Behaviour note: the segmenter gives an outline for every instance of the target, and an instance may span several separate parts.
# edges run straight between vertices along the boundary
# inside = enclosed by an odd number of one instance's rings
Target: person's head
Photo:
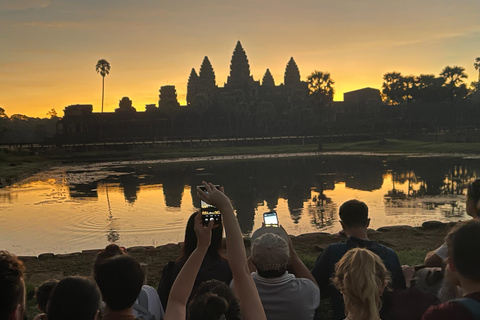
[[[251,256],[253,262],[257,268],[257,272],[260,276],[268,278],[274,277],[278,277],[284,274],[290,259],[290,253],[289,244],[280,235],[272,233],[265,233],[253,241],[251,249]]]
[[[37,304],[38,309],[42,312],[46,313],[47,305],[53,290],[58,283],[59,281],[55,279],[51,279],[44,282],[36,289],[35,296]]]
[[[202,283],[196,290],[187,308],[187,320],[216,320],[220,319],[229,320],[240,320],[241,318],[240,306],[231,289],[223,282],[216,280],[210,280]]]
[[[144,280],[144,273],[138,261],[132,257],[125,255],[118,255],[107,259],[98,264],[94,269],[94,277],[101,291],[103,300],[111,311],[120,311],[132,307],[142,288]]]
[[[193,253],[197,246],[197,238],[194,230],[194,226],[195,218],[198,212],[194,212],[189,218],[186,226],[184,242],[182,248],[182,257],[187,258]],[[223,233],[223,226],[224,225],[220,224],[212,230],[211,242],[206,255],[215,256],[221,256],[222,245]]]
[[[467,213],[475,219],[480,219],[480,179],[477,179],[470,183],[467,190],[467,192],[466,209]]]
[[[375,253],[363,248],[355,248],[348,251],[335,266],[335,272],[332,280],[334,284],[344,297],[345,307],[345,315],[349,314],[354,315],[355,319],[366,320],[376,320],[380,319],[379,311],[381,307],[381,296],[390,279],[389,273],[381,259]]]
[[[449,233],[446,238],[448,253],[447,263],[449,270],[459,273],[464,278],[472,282],[480,283],[480,246],[478,245],[480,242],[480,222],[475,220],[471,220],[459,223]]]
[[[367,205],[363,202],[358,200],[353,199],[345,202],[341,205],[339,211],[340,220],[343,229],[354,228],[366,228],[369,226],[370,220],[368,217],[368,209]]]
[[[23,278],[25,269],[23,263],[14,255],[6,251],[0,251],[0,320],[15,319],[23,319],[25,308],[25,286]]]
[[[47,305],[47,316],[49,320],[92,320],[97,319],[101,305],[101,295],[96,283],[91,279],[78,276],[70,276],[60,280],[53,290]]]
[[[95,258],[93,269],[95,270],[98,265],[107,259],[118,255],[123,255],[125,254],[124,249],[120,247],[116,244],[108,244],[105,249],[100,251],[97,255],[96,260]]]

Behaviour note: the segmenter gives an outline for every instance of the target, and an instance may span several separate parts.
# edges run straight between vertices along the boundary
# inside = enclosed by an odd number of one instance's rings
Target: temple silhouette
[[[223,88],[216,85],[215,72],[207,56],[204,58],[198,74],[194,68],[192,68],[188,82],[187,91],[187,105],[200,108],[205,107],[205,103],[210,107],[217,106],[223,102],[229,95],[241,95],[240,99],[244,99],[244,103],[251,104],[257,102],[269,102],[277,105],[282,102],[291,100],[294,96],[300,96],[305,99],[308,97],[308,83],[301,80],[299,69],[295,61],[292,56],[286,66],[284,78],[284,82],[276,86],[275,81],[269,69],[267,69],[261,81],[255,81],[253,77],[250,73],[250,65],[246,54],[239,40],[233,52],[230,67],[230,73]]]
[[[370,110],[363,105],[372,105],[372,99],[378,106],[381,102],[379,89],[366,88],[345,94],[346,103],[330,101],[327,105],[317,106],[309,91],[307,82],[301,80],[300,71],[293,57],[288,60],[284,74],[283,83],[277,84],[268,68],[259,82],[251,75],[249,61],[240,41],[238,41],[232,55],[229,74],[223,86],[218,86],[213,66],[206,55],[198,72],[193,67],[187,83],[186,105],[179,105],[175,86],[169,85],[160,87],[158,105],[148,104],[143,112],[137,111],[129,97],[123,97],[119,102],[119,106],[114,112],[94,113],[92,104],[66,106],[64,110],[64,117],[58,121],[56,140],[58,144],[119,141],[153,141],[175,139],[242,137],[282,135],[319,135],[318,127],[322,123],[334,123],[337,119],[337,112],[347,116],[353,113],[353,117],[361,110]]]

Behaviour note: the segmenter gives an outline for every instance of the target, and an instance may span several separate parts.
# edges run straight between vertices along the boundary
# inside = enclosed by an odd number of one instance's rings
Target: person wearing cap
[[[343,231],[348,238],[345,242],[330,244],[321,254],[318,258],[313,268],[312,273],[318,284],[322,293],[322,299],[331,297],[332,301],[333,315],[333,320],[338,320],[345,319],[344,308],[344,303],[342,295],[335,287],[330,280],[334,274],[336,264],[348,250],[358,247],[367,249],[375,253],[381,258],[387,269],[391,274],[392,285],[394,289],[406,289],[405,278],[398,258],[395,252],[390,248],[368,239],[367,231],[370,221],[368,217],[368,207],[364,202],[356,200],[349,200],[342,204],[339,210],[340,221]],[[392,306],[385,300],[381,312],[382,319],[389,319]]]
[[[261,227],[252,236],[251,255],[249,259],[253,278],[259,294],[267,319],[276,320],[303,320],[314,319],[315,311],[318,307],[320,302],[320,291],[313,277],[308,269],[299,258],[290,239],[284,229],[280,227]]]

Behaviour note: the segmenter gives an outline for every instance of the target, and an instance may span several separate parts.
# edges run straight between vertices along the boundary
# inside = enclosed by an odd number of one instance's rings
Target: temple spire
[[[194,68],[192,68],[188,81],[187,88],[187,98],[186,96],[187,101],[187,105],[190,105],[191,101],[192,103],[193,98],[197,92],[196,93],[197,89],[199,80],[199,78]]]
[[[298,86],[300,83],[300,75],[298,67],[296,63],[293,58],[292,56],[286,66],[284,81],[285,86],[290,87]]]
[[[253,80],[250,74],[250,69],[249,62],[247,58],[246,54],[239,40],[234,50],[231,61],[230,70],[230,74],[227,80],[227,85],[236,87],[250,84]]]
[[[264,76],[262,82],[262,86],[270,87],[274,87],[275,85],[275,83],[272,75],[269,69],[267,68]]]
[[[199,81],[201,85],[204,89],[210,89],[215,87],[216,86],[215,79],[215,74],[212,66],[207,56],[205,56],[200,69],[199,76]]]

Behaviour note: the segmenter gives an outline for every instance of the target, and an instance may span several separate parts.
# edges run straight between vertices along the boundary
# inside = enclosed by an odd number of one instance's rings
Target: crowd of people
[[[331,299],[331,315],[334,320],[445,319],[480,320],[480,179],[469,184],[466,203],[467,213],[474,219],[459,223],[448,233],[444,245],[428,253],[423,268],[439,268],[443,276],[440,289],[432,292],[416,286],[422,275],[414,268],[401,265],[394,250],[368,238],[369,217],[367,205],[360,200],[349,200],[340,206],[339,216],[345,241],[330,244],[319,256],[311,272],[297,254],[290,238],[282,227],[263,226],[251,235],[251,255],[247,257],[243,238],[230,201],[223,191],[204,181],[204,188],[197,188],[197,193],[202,200],[214,206],[221,212],[222,224],[216,225],[213,220],[203,222],[201,212],[192,214],[188,221],[181,255],[177,261],[168,263],[165,267],[157,290],[145,284],[145,274],[141,264],[117,245],[111,244],[97,254],[91,277],[71,276],[58,280],[49,280],[35,290],[39,313],[34,319],[111,320],[147,319],[152,320],[232,320],[236,319],[253,320],[308,320],[315,319],[322,299]],[[5,251],[0,251],[0,320],[25,320],[25,298],[24,265],[15,255]],[[223,230],[225,235],[227,255],[222,252]],[[444,292],[449,292],[447,302],[445,298]]]

